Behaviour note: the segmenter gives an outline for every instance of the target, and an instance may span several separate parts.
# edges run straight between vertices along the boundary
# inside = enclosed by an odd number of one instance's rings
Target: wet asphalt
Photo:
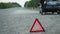
[[[39,14],[39,11],[25,8],[11,8],[9,9],[0,9],[0,34],[60,34],[60,15],[43,15]],[[45,32],[32,32],[34,33],[29,32],[31,27],[32,27],[33,24],[36,18],[38,18],[45,30]]]

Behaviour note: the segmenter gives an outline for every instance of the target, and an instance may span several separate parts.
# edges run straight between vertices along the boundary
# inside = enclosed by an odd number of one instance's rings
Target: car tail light
[[[44,1],[44,4],[46,4],[46,1]]]

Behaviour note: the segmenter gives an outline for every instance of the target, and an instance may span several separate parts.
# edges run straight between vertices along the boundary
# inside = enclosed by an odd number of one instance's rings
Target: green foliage
[[[24,7],[28,7],[28,3],[30,2],[26,1]]]
[[[39,6],[40,0],[32,0],[30,1],[28,3],[28,0],[25,4],[25,7],[30,7],[37,8]]]
[[[0,3],[0,9],[9,8],[16,7],[20,7],[22,6],[16,3]]]

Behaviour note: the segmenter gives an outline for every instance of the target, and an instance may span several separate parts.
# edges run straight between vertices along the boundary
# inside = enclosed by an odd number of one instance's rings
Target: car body
[[[47,12],[51,12],[54,13],[54,12],[60,13],[60,1],[59,0],[45,0],[45,1],[43,1],[43,3],[41,3],[41,7],[40,7],[42,11],[39,12],[43,14]],[[42,1],[41,2],[42,2]]]

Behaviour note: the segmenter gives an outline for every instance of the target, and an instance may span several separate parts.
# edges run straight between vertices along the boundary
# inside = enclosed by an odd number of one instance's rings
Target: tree
[[[28,3],[30,2],[26,1],[24,7],[28,7]]]
[[[29,7],[37,8],[39,6],[40,0],[32,0],[30,1],[25,3],[25,5],[27,5]]]

